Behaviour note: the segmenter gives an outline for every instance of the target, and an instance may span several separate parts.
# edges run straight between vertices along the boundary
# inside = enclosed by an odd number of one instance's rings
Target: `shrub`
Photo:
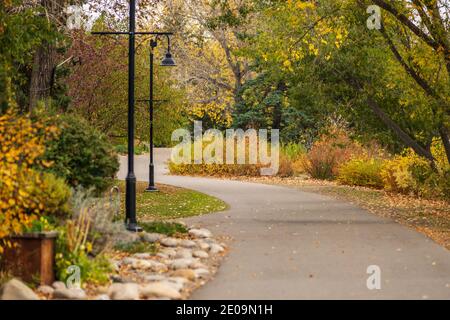
[[[34,198],[38,203],[42,204],[43,210],[45,215],[60,217],[66,217],[70,212],[70,207],[69,203],[72,192],[69,186],[65,182],[63,178],[59,178],[48,172],[41,172],[31,171],[27,178],[26,186],[25,188],[28,194]]]
[[[282,145],[280,152],[280,167],[278,175],[284,177],[292,176],[301,174],[305,172],[303,165],[304,158],[307,152],[306,148],[302,144],[296,143],[290,143]]]
[[[54,139],[47,143],[47,150],[44,157],[45,160],[53,162],[53,166],[48,170],[58,176],[63,178],[73,187],[81,186],[85,188],[89,188],[93,187],[97,192],[101,192],[111,185],[119,167],[119,162],[111,144],[107,141],[106,137],[93,128],[84,120],[78,117],[70,115],[65,115],[57,118],[57,123],[61,131],[58,139]]]
[[[414,195],[429,198],[440,198],[449,199],[450,195],[450,169],[440,144],[437,140],[433,142],[431,150],[436,160],[436,169],[432,168],[428,160],[419,156],[412,149],[407,149],[401,154],[386,162],[381,173],[385,189],[390,191]]]
[[[281,146],[281,154],[284,154],[288,160],[289,159],[292,162],[300,158],[305,154],[308,153],[306,149],[302,144],[298,143],[289,143]]]
[[[338,175],[337,179],[339,183],[354,186],[360,186],[378,188],[383,188],[383,180],[381,175],[381,171],[383,167],[383,161],[379,159],[371,158],[355,158],[345,163],[340,166]]]
[[[302,161],[303,168],[312,178],[321,179],[332,179],[337,176],[340,165],[349,160],[353,156],[362,154],[362,147],[351,140],[345,132],[341,131],[335,131],[330,134],[324,135],[317,141],[313,145],[311,149]]]
[[[50,125],[46,126],[41,122],[34,122],[27,116],[17,116],[10,111],[0,117],[0,220],[0,254],[3,250],[4,245],[11,245],[3,239],[12,234],[20,233],[25,228],[31,226],[32,222],[41,216],[46,214],[47,209],[50,213],[59,212],[65,206],[64,199],[66,195],[63,188],[59,182],[55,182],[52,177],[46,176],[42,179],[40,174],[32,168],[42,168],[50,164],[39,159],[45,151],[45,140],[54,137],[57,133],[57,128]],[[51,194],[51,199],[47,199],[41,193]]]
[[[245,152],[246,164],[237,164],[237,152],[235,152],[234,164],[225,164],[226,156],[226,141],[224,141],[223,146],[223,164],[216,163],[208,164],[203,162],[200,164],[190,163],[184,164],[177,164],[170,160],[168,167],[172,174],[185,175],[219,176],[260,176],[260,169],[265,166],[261,164],[249,164],[248,161],[250,149],[247,142],[245,146]],[[194,143],[191,146],[191,159],[194,159]],[[208,145],[205,142],[203,149]]]
[[[289,177],[294,175],[294,171],[292,165],[292,160],[287,156],[283,153],[280,153],[279,165],[279,169],[277,175],[281,177]]]

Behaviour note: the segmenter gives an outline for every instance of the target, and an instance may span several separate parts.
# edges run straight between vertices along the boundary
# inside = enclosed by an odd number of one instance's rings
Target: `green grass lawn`
[[[157,185],[159,192],[146,193],[145,190],[148,184],[145,182],[137,182],[137,195],[136,199],[137,211],[137,216],[139,220],[145,221],[149,221],[181,218],[221,211],[227,209],[227,204],[220,200],[211,196],[195,191],[161,184]],[[121,190],[122,200],[122,210],[124,210],[125,188],[125,181],[118,181],[117,184]]]

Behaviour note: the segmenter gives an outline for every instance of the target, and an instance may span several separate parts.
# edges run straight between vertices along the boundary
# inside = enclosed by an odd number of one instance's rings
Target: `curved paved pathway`
[[[159,149],[156,153],[157,170],[156,175],[157,182],[194,189],[222,199],[230,205],[229,211],[193,218],[186,220],[203,225],[217,234],[231,236],[230,253],[217,273],[216,278],[194,293],[192,299],[424,299],[450,299],[450,252],[436,244],[425,236],[387,219],[379,218],[353,205],[324,196],[281,187],[234,181],[164,175],[166,171],[163,164],[169,155],[168,149]],[[366,272],[369,265],[378,265],[381,270],[381,290],[368,290],[366,283],[369,276]],[[147,181],[148,156],[137,156],[136,161],[136,174],[139,181]],[[126,158],[121,158],[121,170],[118,177],[124,179],[126,172]]]

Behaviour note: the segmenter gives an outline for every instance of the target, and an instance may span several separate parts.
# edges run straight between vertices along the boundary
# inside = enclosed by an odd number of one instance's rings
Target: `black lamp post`
[[[129,32],[94,32],[91,34],[104,35],[127,35],[129,38],[129,63],[128,92],[128,171],[126,179],[126,214],[125,223],[127,230],[135,232],[142,231],[142,228],[138,226],[136,215],[136,177],[134,171],[134,139],[135,119],[134,115],[135,103],[135,35],[159,35],[163,34],[168,35],[172,33],[140,32],[136,32],[136,0],[130,0],[129,15]]]
[[[153,131],[153,117],[154,103],[155,101],[153,97],[154,89],[154,49],[157,47],[158,43],[159,36],[166,35],[168,43],[168,48],[164,58],[161,62],[161,66],[170,67],[177,66],[173,59],[170,52],[170,35],[167,34],[157,34],[155,38],[150,40],[150,90],[149,105],[150,121],[149,125],[150,133],[150,152],[149,175],[149,184],[145,192],[153,192],[158,191],[155,185],[154,172],[154,164]]]

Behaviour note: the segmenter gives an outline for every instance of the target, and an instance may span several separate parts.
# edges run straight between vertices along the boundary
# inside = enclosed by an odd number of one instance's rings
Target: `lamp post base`
[[[159,192],[159,190],[154,186],[148,186],[145,190],[145,192]]]
[[[126,225],[126,229],[131,232],[141,232],[144,230],[136,223],[129,223],[127,224]]]

